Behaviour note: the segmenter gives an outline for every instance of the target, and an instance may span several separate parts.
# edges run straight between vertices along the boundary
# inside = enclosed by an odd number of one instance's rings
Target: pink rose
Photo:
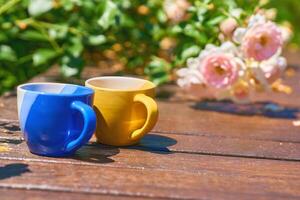
[[[245,34],[242,41],[242,45],[241,47],[244,54],[247,58],[252,58],[256,60],[257,61],[261,61],[266,60],[272,57],[282,46],[283,41],[281,32],[279,28],[272,22],[268,22],[264,23],[258,23],[249,28]]]
[[[186,0],[165,0],[163,7],[165,12],[167,16],[171,21],[176,23],[184,20],[186,16],[186,12],[189,7],[190,7],[190,3]]]
[[[238,67],[239,69],[238,63],[235,62],[233,57],[224,53],[220,53],[218,54],[211,54],[206,57],[203,61],[200,67],[205,84],[214,88],[224,88],[230,85],[236,81],[238,77]]]
[[[227,19],[223,21],[220,25],[220,29],[223,34],[227,37],[231,37],[234,31],[237,27],[238,25],[237,21],[233,18],[227,18]]]

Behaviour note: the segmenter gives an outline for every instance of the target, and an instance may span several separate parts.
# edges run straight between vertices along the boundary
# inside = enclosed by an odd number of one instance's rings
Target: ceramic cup
[[[141,138],[154,127],[158,117],[158,110],[157,105],[153,98],[155,95],[155,85],[151,82],[146,80],[135,78],[111,76],[105,77],[98,77],[87,80],[85,84],[88,87],[92,88],[95,92],[94,107],[97,117],[97,124],[96,133],[97,141],[101,143],[116,146],[123,146],[132,145],[138,143]]]
[[[49,156],[59,157],[73,154],[73,153],[90,139],[96,128],[96,116],[91,106],[93,99],[94,91],[86,87],[68,84],[50,83],[28,83],[17,87],[18,111],[20,126],[30,151],[35,154]]]

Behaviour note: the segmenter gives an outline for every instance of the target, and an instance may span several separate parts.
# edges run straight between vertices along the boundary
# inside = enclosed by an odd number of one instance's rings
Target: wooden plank
[[[74,157],[66,158],[50,158],[37,156],[28,152],[25,144],[15,132],[7,137],[0,137],[0,160],[2,171],[0,166],[0,187],[4,188],[46,190],[68,192],[89,192],[97,194],[117,194],[133,196],[160,198],[196,199],[202,197],[216,199],[233,198],[244,199],[248,197],[255,198],[275,198],[295,198],[300,196],[298,189],[300,185],[300,171],[296,169],[300,168],[300,162],[286,162],[275,160],[213,156],[185,153],[176,153],[172,148],[172,141],[165,140],[162,144],[155,146],[155,138],[146,138],[139,147],[123,148],[117,148],[95,144],[88,145],[79,150]],[[23,164],[12,173],[4,167],[10,164]],[[104,175],[107,171],[114,180]],[[185,140],[186,145],[195,139]],[[23,174],[27,176],[31,172],[30,177],[22,178]],[[89,176],[95,177],[90,182]],[[5,181],[13,179],[12,183]],[[79,176],[83,178],[81,184]],[[77,181],[74,186],[73,180]],[[77,167],[81,169],[78,173]],[[100,178],[98,183],[96,177]],[[141,189],[136,185],[141,185]],[[138,182],[140,177],[142,181]],[[177,182],[181,182],[178,186]]]
[[[164,151],[162,150],[173,152],[192,153],[214,155],[233,156],[250,157],[270,159],[289,160],[300,161],[300,143],[268,141],[260,140],[243,139],[235,138],[213,137],[189,135],[166,134],[160,133],[151,133],[144,138],[138,148],[151,150]]]
[[[270,159],[292,160],[296,161],[300,161],[300,143],[257,140],[232,138],[192,135],[173,134],[155,133],[152,132],[144,137],[140,144],[136,146],[127,148],[130,149],[137,149],[145,151],[152,151],[164,153],[192,153],[201,154],[220,155],[229,156],[252,157]],[[21,144],[23,141],[20,131],[18,131],[18,126],[17,122],[1,121],[0,119],[0,145],[8,145],[11,150],[9,155],[23,157],[24,155],[19,152],[26,152],[27,148],[25,144]],[[95,146],[95,150],[91,147],[91,151],[98,151]],[[95,137],[90,141],[95,143]]]
[[[160,116],[157,124],[153,131],[155,132],[183,134],[192,134],[204,136],[222,136],[228,138],[250,139],[265,140],[284,142],[300,142],[300,136],[298,127],[293,126],[293,119],[270,118],[261,116],[249,116],[237,115],[194,109],[192,104],[173,103],[163,102],[159,102]],[[17,120],[17,111],[15,106],[12,108],[0,110],[0,119],[4,119]],[[16,99],[12,97],[9,101],[11,104],[16,105]],[[9,104],[7,102],[4,107],[6,108]]]
[[[260,116],[247,116],[230,114],[194,109],[192,105],[177,103],[159,102],[159,109],[161,110],[159,120],[153,131],[156,132],[166,133],[187,134],[206,136],[222,136],[228,138],[250,139],[292,142],[300,142],[299,128],[294,126],[291,119],[285,119],[271,118]]]
[[[288,162],[257,159],[213,156],[208,156],[196,154],[189,154],[164,151],[161,146],[149,148],[145,147],[154,141],[144,141],[144,147],[118,148],[95,144],[90,144],[79,150],[75,157],[67,158],[49,158],[37,156],[29,153],[24,142],[20,142],[17,135],[13,135],[8,142],[2,137],[0,145],[7,144],[7,151],[2,151],[0,154],[1,163],[9,162],[33,165],[40,165],[36,168],[46,168],[43,173],[51,172],[50,176],[56,180],[55,176],[67,176],[63,173],[69,173],[73,175],[61,179],[66,180],[72,179],[72,176],[82,176],[81,172],[74,172],[75,166],[81,167],[95,167],[103,168],[99,174],[94,172],[94,168],[87,170],[86,175],[97,176],[101,179],[101,174],[108,170],[114,169],[114,176],[117,181],[121,174],[123,181],[113,183],[118,185],[124,182],[131,182],[133,178],[136,185],[138,181],[131,176],[151,179],[155,177],[153,185],[165,188],[157,193],[158,188],[154,188],[150,191],[135,189],[131,189],[129,193],[124,192],[121,186],[116,189],[112,184],[110,189],[100,185],[100,188],[91,190],[92,185],[80,186],[80,188],[74,188],[71,183],[67,183],[58,187],[54,181],[49,185],[47,181],[45,185],[40,186],[44,181],[40,179],[33,183],[24,179],[2,185],[0,179],[0,186],[4,187],[40,189],[70,192],[86,192],[111,194],[115,190],[120,194],[137,196],[140,194],[156,198],[161,197],[167,198],[172,197],[180,199],[186,197],[191,199],[202,196],[213,198],[236,198],[243,199],[248,196],[265,198],[272,193],[279,198],[289,197],[298,197],[298,193],[295,195],[293,190],[300,187],[300,173],[298,169],[300,162]],[[181,189],[182,185],[176,186],[178,180],[188,185],[192,183],[191,190],[186,190],[184,187],[181,195],[175,197],[170,195]],[[164,182],[159,177],[166,177],[175,177],[163,186],[158,183]],[[257,184],[264,189],[258,194],[252,194],[252,190],[260,190],[255,186]],[[30,173],[25,169],[17,170],[15,173],[20,175]],[[38,173],[33,177],[39,177],[47,179],[47,175]],[[230,190],[226,192],[231,184],[231,178],[235,184],[231,185],[237,190]],[[218,189],[223,183],[227,186],[220,191]],[[61,171],[62,166],[68,170],[68,172]],[[241,181],[241,188],[238,187],[238,181]],[[197,187],[205,189],[198,191]],[[187,144],[193,140],[186,140]],[[90,181],[87,177],[85,183]],[[210,186],[215,182],[219,184]],[[156,174],[156,172],[162,172],[162,174]],[[243,191],[241,195],[239,188]],[[282,187],[287,189],[282,191]],[[170,190],[170,194],[165,192]],[[150,184],[146,181],[145,185]],[[203,187],[206,182],[207,186]],[[272,188],[275,190],[268,190]]]
[[[203,136],[220,136],[228,138],[250,139],[275,141],[284,142],[300,142],[299,128],[292,125],[293,119],[272,118],[261,116],[249,116],[223,113],[192,108],[193,104],[173,103],[164,102],[160,101],[159,104],[160,113],[159,120],[153,132],[184,134],[193,134]],[[17,120],[16,99],[14,98],[9,98],[4,104],[3,109],[0,110],[0,119]]]
[[[117,158],[120,161],[112,166],[123,167],[130,167],[137,168],[142,167],[145,159],[155,161],[151,166],[150,162],[149,165],[145,164],[146,167],[153,168],[161,168],[165,165],[159,165],[158,161],[161,159],[164,162],[168,163],[175,159],[175,161],[184,159],[189,157],[182,153],[192,153],[190,157],[192,159],[198,157],[192,154],[209,155],[218,155],[247,158],[257,158],[272,159],[290,161],[299,161],[299,147],[295,148],[289,144],[284,148],[277,150],[274,146],[275,152],[269,152],[262,147],[258,147],[257,150],[239,151],[235,149],[230,149],[230,142],[228,145],[228,150],[222,146],[221,147],[220,152],[215,152],[216,147],[211,147],[212,145],[207,144],[204,147],[197,147],[196,143],[202,139],[198,140],[196,138],[192,138],[181,140],[180,144],[172,146],[172,143],[164,138],[165,141],[159,141],[159,138],[165,137],[161,135],[152,134],[143,139],[140,145],[131,147],[123,148],[110,147],[108,146],[92,143],[85,146],[78,151],[74,157],[63,159],[47,158],[36,156],[30,153],[27,148],[25,142],[16,138],[5,139],[0,137],[0,146],[1,150],[0,158],[7,159],[17,159],[21,158],[27,160],[34,160],[44,162],[67,163],[80,164],[103,163],[107,164],[115,162],[111,157]],[[199,166],[193,166],[191,169],[191,165],[183,163],[181,166],[176,166],[176,162],[174,164],[176,168],[174,168],[173,164],[165,166],[170,169],[185,169],[196,170]],[[160,156],[160,154],[165,155],[171,154],[171,157]],[[250,145],[245,145],[247,150]],[[292,152],[298,152],[297,156]],[[131,158],[135,158],[133,164]],[[267,143],[266,147],[271,149]],[[262,155],[265,154],[270,153],[270,155]],[[205,145],[205,141],[201,143]]]
[[[0,119],[12,120],[16,120],[18,119],[17,114],[17,103],[16,94],[14,93],[8,93],[4,96],[1,96],[0,99]]]
[[[202,197],[213,199],[248,199],[300,198],[299,186],[300,188],[299,171],[300,163],[294,162],[270,161],[250,159],[238,159],[198,155],[193,162],[198,164],[199,167],[193,171],[187,170],[175,170],[167,168],[163,170],[154,168],[150,170],[144,167],[138,168],[127,168],[109,166],[101,164],[95,165],[76,165],[69,163],[62,164],[36,161],[32,160],[1,160],[0,171],[9,168],[12,170],[5,170],[5,174],[1,173],[0,187],[5,188],[22,189],[46,190],[68,192],[86,192],[94,194],[114,194],[130,196],[161,198],[190,199],[198,199]],[[174,160],[174,165],[180,165],[188,160]],[[159,161],[157,161],[164,166],[169,164]],[[149,160],[143,164],[148,165]]]
[[[1,199],[4,200],[42,200],[46,199],[65,200],[86,200],[84,199],[93,200],[97,200],[102,199],[109,200],[122,199],[127,200],[132,199],[136,200],[143,199],[145,198],[123,196],[113,195],[90,194],[89,193],[63,192],[52,191],[38,190],[14,189],[0,188]]]

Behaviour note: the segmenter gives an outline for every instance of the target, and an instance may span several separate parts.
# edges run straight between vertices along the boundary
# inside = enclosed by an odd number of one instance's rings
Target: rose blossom
[[[252,94],[252,90],[250,86],[247,82],[243,80],[240,80],[235,83],[231,90],[231,97],[234,102],[241,103],[248,103],[250,100]]]
[[[266,60],[272,57],[281,47],[283,42],[282,40],[282,36],[281,32],[277,26],[274,23],[270,22],[266,22],[268,23],[257,24],[250,28],[246,33],[243,39],[241,48],[243,52],[246,57],[255,59],[257,61],[261,61]]]
[[[179,78],[177,82],[179,86],[184,87],[188,87],[194,84],[204,84],[210,87],[218,89],[225,88],[230,85],[236,81],[239,75],[239,71],[245,66],[242,60],[236,56],[237,54],[237,49],[233,43],[229,42],[225,42],[219,47],[209,44],[202,50],[200,54],[197,58],[193,58],[189,59],[187,63],[188,67],[178,70],[177,74]]]
[[[272,22],[267,20],[265,16],[260,14],[256,14],[250,18],[248,23],[248,27],[244,28],[237,28],[234,32],[233,36],[233,40],[241,45],[241,49],[245,57],[254,59],[256,61],[261,61],[269,59],[279,51],[280,51],[283,44],[283,37],[282,32],[276,24]]]
[[[236,81],[238,76],[238,68],[237,64],[233,62],[233,57],[224,53],[225,54],[216,54],[210,55],[205,58],[202,63],[201,70],[203,77],[205,83],[209,86],[216,88],[224,88],[230,85]]]
[[[234,18],[229,18],[225,19],[222,23],[221,21],[220,28],[221,31],[225,36],[230,37],[231,37],[234,31],[237,27],[238,23],[237,22]]]
[[[182,68],[177,71],[177,74],[179,78],[177,81],[177,84],[181,87],[187,89],[191,87],[192,85],[196,85],[201,84],[203,83],[202,78],[202,76],[197,69],[187,68]]]
[[[282,35],[282,39],[284,44],[287,44],[291,38],[293,34],[293,32],[290,26],[291,26],[291,25],[287,23],[285,24],[284,24],[280,26],[279,27],[281,31]]]
[[[190,7],[190,3],[186,0],[165,0],[164,3],[163,7],[165,12],[167,16],[171,21],[176,23],[181,21],[185,19],[187,9]]]
[[[269,91],[271,89],[271,85],[269,85],[275,82],[275,81],[279,79],[285,69],[287,65],[286,59],[285,58],[280,56],[280,52],[268,60],[260,62],[253,62],[249,63],[249,66],[254,77],[258,82],[260,87],[261,87],[265,90]]]
[[[263,61],[260,65],[261,68],[263,72],[265,77],[270,84],[277,80],[282,74],[282,73],[285,69],[287,65],[286,59],[283,57],[275,57],[267,61]]]

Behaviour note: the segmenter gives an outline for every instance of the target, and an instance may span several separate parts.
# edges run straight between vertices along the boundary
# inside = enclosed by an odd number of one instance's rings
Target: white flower
[[[251,16],[248,23],[248,28],[249,28],[257,24],[259,24],[266,23],[267,21],[266,17],[265,16],[260,14],[256,14],[256,15]]]
[[[281,56],[280,57],[280,53],[276,53],[278,54],[269,59],[265,61],[259,62],[251,62],[249,65],[255,77],[261,84],[266,90],[270,90],[270,85],[280,77],[286,68],[287,66],[287,62],[285,58]]]
[[[180,87],[184,88],[188,88],[192,86],[193,85],[201,84],[203,83],[203,79],[201,74],[196,70],[198,69],[192,69],[195,67],[191,67],[189,68],[183,68],[178,70],[177,73],[177,74],[179,78],[177,81],[177,83]]]
[[[242,28],[240,27],[238,28],[234,31],[232,39],[233,39],[233,41],[239,44],[241,43],[244,36],[247,30],[246,28]]]
[[[287,63],[286,59],[284,57],[276,56],[266,61],[264,61],[260,63],[260,67],[264,73],[265,77],[269,83],[271,83],[278,79],[282,74],[282,72],[286,69]]]
[[[279,26],[280,31],[281,31],[283,42],[285,45],[290,40],[293,34],[293,33],[290,27],[282,25],[283,26]]]
[[[244,11],[240,8],[235,8],[230,10],[230,15],[235,18],[240,18],[240,17],[243,12]]]

